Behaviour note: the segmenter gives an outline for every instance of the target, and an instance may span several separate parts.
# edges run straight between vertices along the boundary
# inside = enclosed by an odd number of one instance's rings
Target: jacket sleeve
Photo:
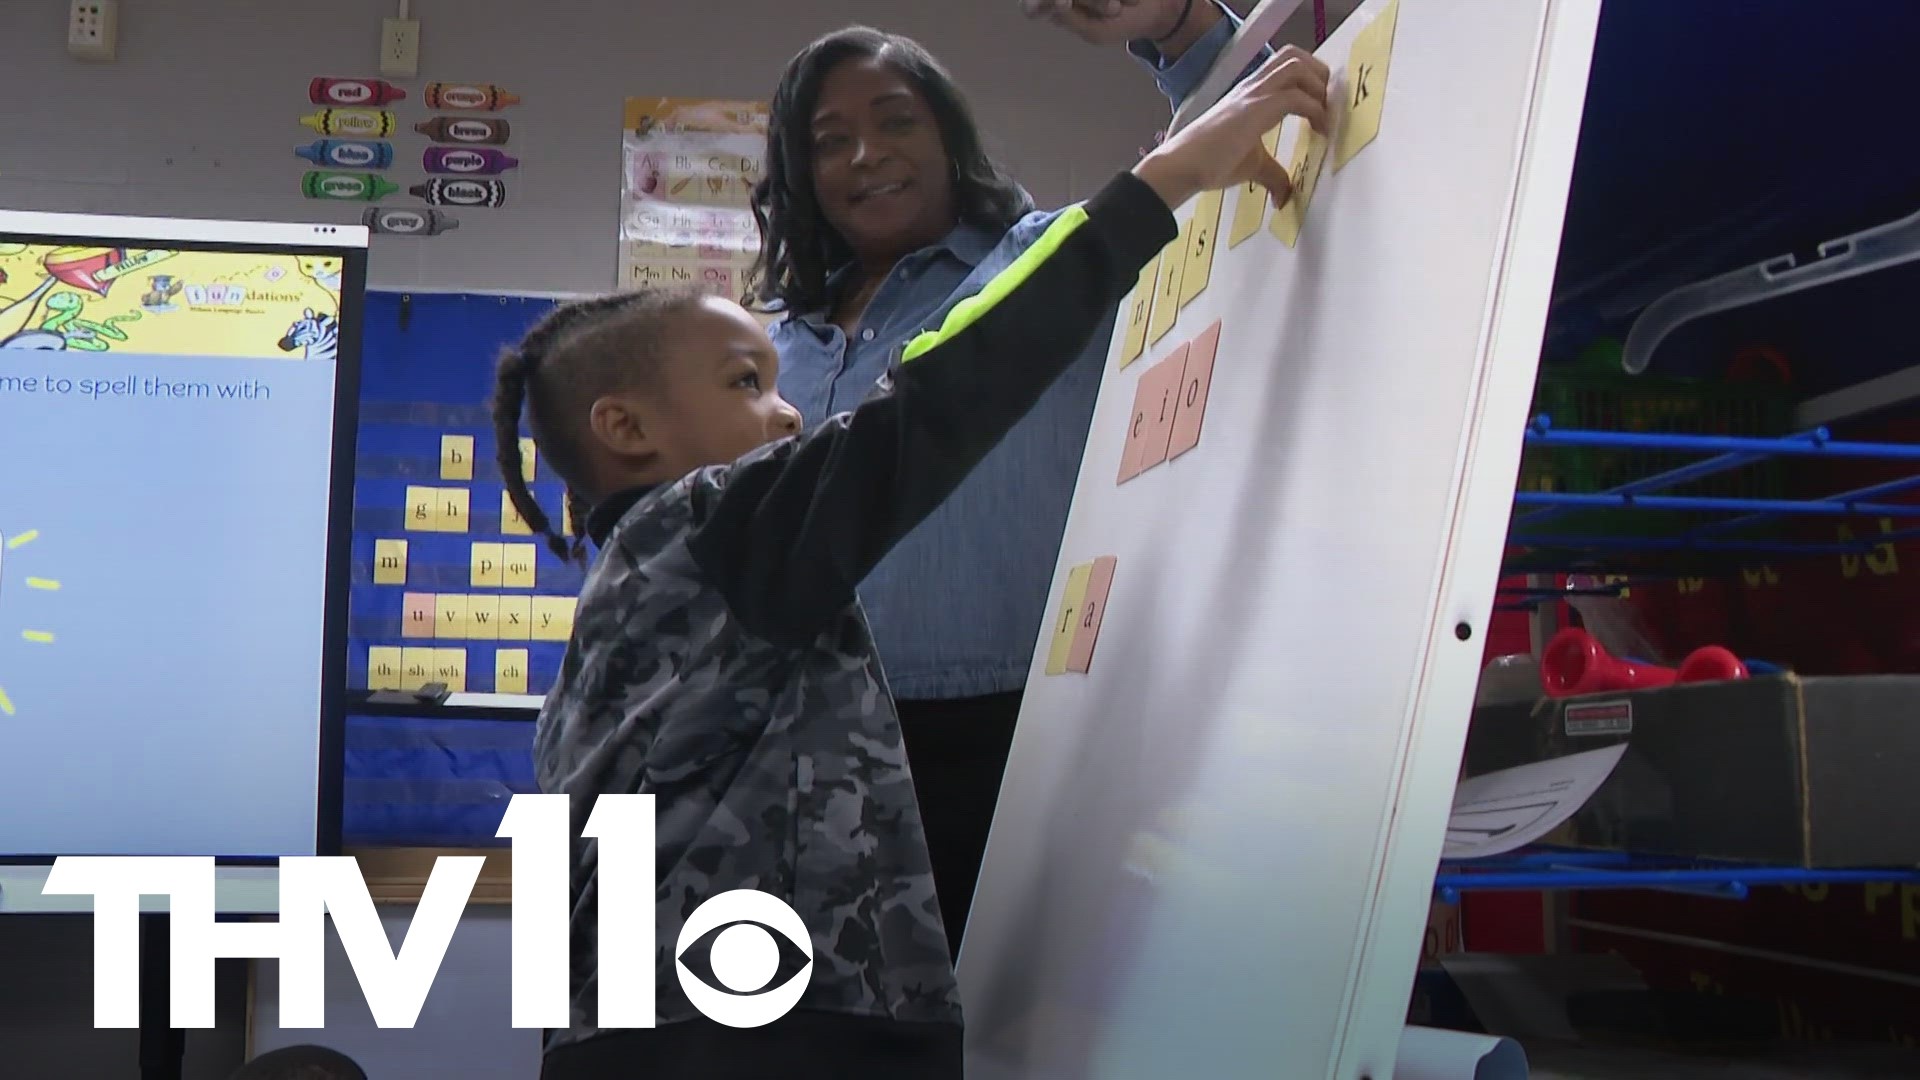
[[[1012,265],[954,308],[941,326],[910,341],[876,393],[858,407],[717,471],[693,491],[696,518],[690,546],[702,569],[724,594],[735,617],[760,637],[792,645],[808,644],[845,611],[861,581],[892,547],[932,513],[1077,359],[1155,254],[1177,237],[1176,218],[1155,192],[1131,173],[1120,173],[1088,203],[1066,209]]]

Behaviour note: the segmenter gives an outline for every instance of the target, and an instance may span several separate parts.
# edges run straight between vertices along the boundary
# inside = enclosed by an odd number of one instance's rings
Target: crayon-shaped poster
[[[314,78],[309,85],[309,100],[316,105],[342,107],[368,107],[377,108],[406,97],[406,90],[382,80],[366,79]]]
[[[447,146],[434,146],[423,152],[423,167],[428,173],[472,175],[494,175],[518,167],[519,160],[496,149]]]
[[[520,97],[497,86],[436,82],[428,84],[425,90],[424,100],[428,109],[459,111],[498,111],[520,103]]]
[[[438,117],[415,125],[415,131],[426,136],[436,142],[475,145],[505,145],[510,137],[510,125],[504,120],[488,118],[466,118]]]
[[[322,135],[377,139],[387,137],[395,131],[396,118],[391,111],[347,108],[330,109],[321,110],[301,118],[300,123]]]
[[[309,171],[303,179],[302,191],[308,198],[359,201],[375,201],[400,190],[398,186],[379,176],[371,174]]]
[[[368,208],[363,215],[362,222],[373,234],[431,236],[459,228],[457,219],[437,209],[421,209],[401,207]]]
[[[296,155],[322,167],[342,169],[387,169],[393,162],[393,148],[389,143],[382,141],[320,139],[294,150]]]
[[[503,205],[506,199],[506,188],[504,182],[494,179],[458,179],[436,178],[410,188],[410,193],[433,205],[496,207]]]

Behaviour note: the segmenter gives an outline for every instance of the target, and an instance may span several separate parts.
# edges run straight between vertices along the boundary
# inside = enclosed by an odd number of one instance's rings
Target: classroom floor
[[[1920,1052],[1890,1047],[1851,1047],[1829,1046],[1736,1055],[1678,1054],[1670,1051],[1529,1042],[1526,1047],[1530,1063],[1530,1080],[1913,1080],[1920,1077]]]

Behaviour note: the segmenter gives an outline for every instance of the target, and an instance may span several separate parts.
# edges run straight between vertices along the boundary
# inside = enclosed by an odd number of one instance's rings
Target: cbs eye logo
[[[695,1008],[711,1020],[734,1028],[752,1028],[769,1024],[792,1010],[808,987],[814,961],[809,932],[800,918],[788,905],[768,894],[753,890],[734,890],[714,896],[698,906],[682,927],[675,945],[675,968],[681,988]],[[799,962],[797,970],[775,986],[781,970],[793,965],[793,957],[784,962],[779,938],[784,937]],[[702,966],[711,974],[711,981],[696,972]],[[697,947],[711,937],[704,950]]]

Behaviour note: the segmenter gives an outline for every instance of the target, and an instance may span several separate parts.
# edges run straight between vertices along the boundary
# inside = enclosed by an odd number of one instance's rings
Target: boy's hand
[[[1257,183],[1267,188],[1276,207],[1283,205],[1291,195],[1291,183],[1285,169],[1268,153],[1261,139],[1290,115],[1299,115],[1322,135],[1329,135],[1328,65],[1295,46],[1286,46],[1197,120],[1152,151],[1134,168],[1134,173],[1155,190],[1172,210],[1204,191],[1224,189],[1242,183]]]

